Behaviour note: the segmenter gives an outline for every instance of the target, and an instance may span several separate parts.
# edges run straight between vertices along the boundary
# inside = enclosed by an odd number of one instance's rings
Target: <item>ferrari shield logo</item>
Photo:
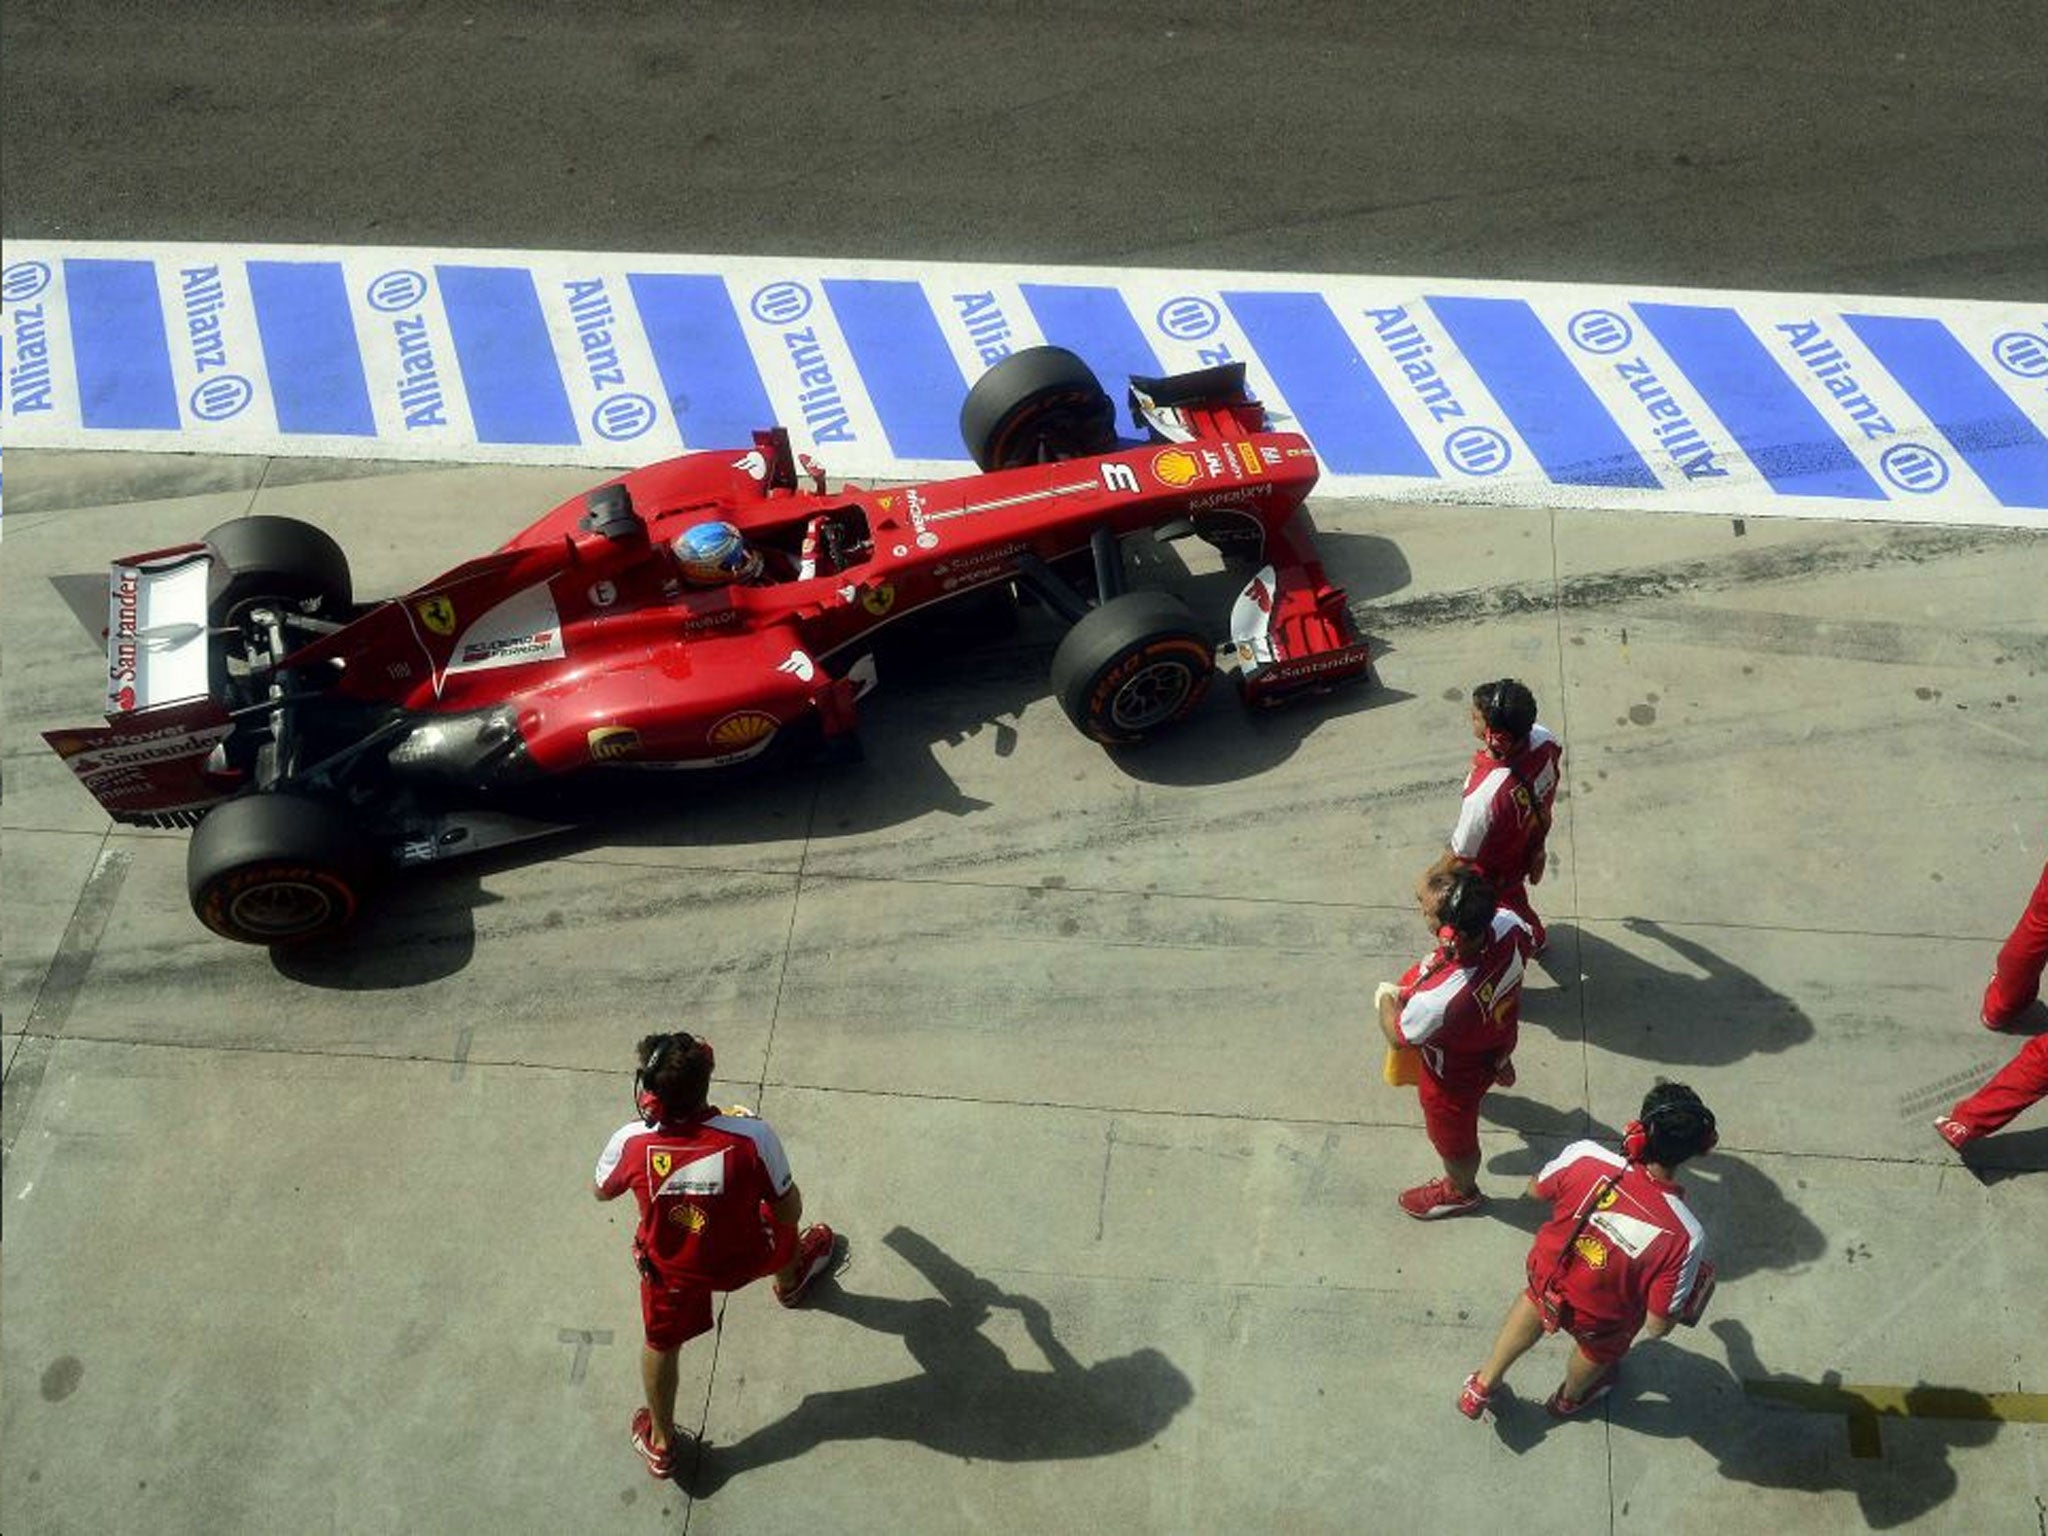
[[[861,604],[866,611],[877,617],[885,615],[893,606],[895,599],[895,591],[892,584],[884,583],[864,591],[861,597]]]
[[[415,610],[424,625],[435,634],[445,637],[452,636],[456,626],[456,612],[452,603],[445,595],[435,595],[416,603]]]
[[[666,1179],[671,1171],[673,1165],[671,1152],[665,1150],[656,1150],[651,1153],[650,1164],[655,1179]]]

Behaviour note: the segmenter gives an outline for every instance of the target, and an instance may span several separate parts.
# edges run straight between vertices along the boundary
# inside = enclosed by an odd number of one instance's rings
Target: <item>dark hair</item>
[[[1714,1115],[1689,1085],[1673,1082],[1659,1082],[1646,1093],[1638,1117],[1647,1136],[1647,1158],[1671,1169],[1713,1148],[1718,1136]]]
[[[1441,927],[1449,927],[1464,938],[1478,938],[1488,931],[1497,910],[1498,900],[1495,888],[1486,877],[1475,870],[1455,867],[1432,872],[1427,886],[1435,896],[1435,920]]]
[[[1470,699],[1489,729],[1506,735],[1517,741],[1526,738],[1537,720],[1537,705],[1534,695],[1526,685],[1511,677],[1474,687]]]
[[[680,1032],[644,1036],[637,1047],[643,1085],[659,1099],[666,1113],[682,1117],[706,1107],[714,1058],[708,1044],[689,1034]]]

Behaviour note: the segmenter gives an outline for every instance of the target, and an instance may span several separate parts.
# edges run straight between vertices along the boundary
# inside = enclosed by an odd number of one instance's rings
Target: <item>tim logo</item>
[[[51,268],[42,261],[25,261],[8,265],[0,274],[0,299],[10,304],[25,302],[35,298],[48,286],[52,276]]]
[[[808,314],[813,302],[810,292],[803,284],[792,281],[784,281],[766,285],[755,292],[750,303],[751,311],[756,318],[766,324],[781,326],[792,324]]]

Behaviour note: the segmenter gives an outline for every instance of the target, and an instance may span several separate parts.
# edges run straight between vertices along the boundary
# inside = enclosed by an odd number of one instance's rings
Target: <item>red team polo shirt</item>
[[[1398,1026],[1404,1041],[1418,1047],[1431,1074],[1453,1091],[1482,1092],[1492,1081],[1495,1060],[1514,1051],[1518,1037],[1519,997],[1527,958],[1533,942],[1530,930],[1516,914],[1503,908],[1496,911],[1486,945],[1477,961],[1468,966],[1434,956],[1411,969],[1400,981],[1402,1003]]]
[[[594,1180],[607,1197],[631,1189],[641,1210],[634,1251],[648,1256],[664,1283],[728,1290],[760,1277],[774,1251],[774,1232],[761,1207],[787,1192],[793,1180],[782,1144],[771,1128],[759,1118],[726,1115],[714,1108],[698,1119],[650,1128],[637,1119],[621,1127],[611,1138],[597,1164]]]
[[[1544,822],[1531,803],[1531,789],[1547,814],[1554,800],[1560,774],[1561,746],[1547,728],[1540,724],[1532,727],[1526,748],[1507,764],[1482,751],[1475,752],[1464,788],[1459,818],[1449,840],[1452,853],[1472,862],[1497,886],[1514,886],[1524,881]]]
[[[1590,1140],[1569,1144],[1537,1177],[1537,1189],[1553,1203],[1553,1214],[1539,1230],[1528,1260],[1529,1289],[1535,1298],[1553,1285],[1584,1322],[1620,1325],[1633,1334],[1648,1313],[1682,1319],[1691,1304],[1705,1254],[1705,1233],[1685,1202],[1682,1186],[1655,1179],[1643,1167]],[[1612,1189],[1602,1191],[1609,1179],[1617,1180]]]

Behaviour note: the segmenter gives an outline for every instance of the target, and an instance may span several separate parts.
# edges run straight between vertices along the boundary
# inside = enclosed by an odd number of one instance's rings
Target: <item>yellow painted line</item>
[[[1852,1457],[1871,1458],[1882,1456],[1878,1420],[1888,1417],[1986,1421],[2006,1423],[2048,1423],[2048,1394],[2011,1392],[1982,1393],[1970,1389],[1924,1385],[1909,1387],[1813,1383],[1779,1380],[1744,1380],[1742,1384],[1747,1395],[1811,1412],[1843,1414],[1847,1419]]]

